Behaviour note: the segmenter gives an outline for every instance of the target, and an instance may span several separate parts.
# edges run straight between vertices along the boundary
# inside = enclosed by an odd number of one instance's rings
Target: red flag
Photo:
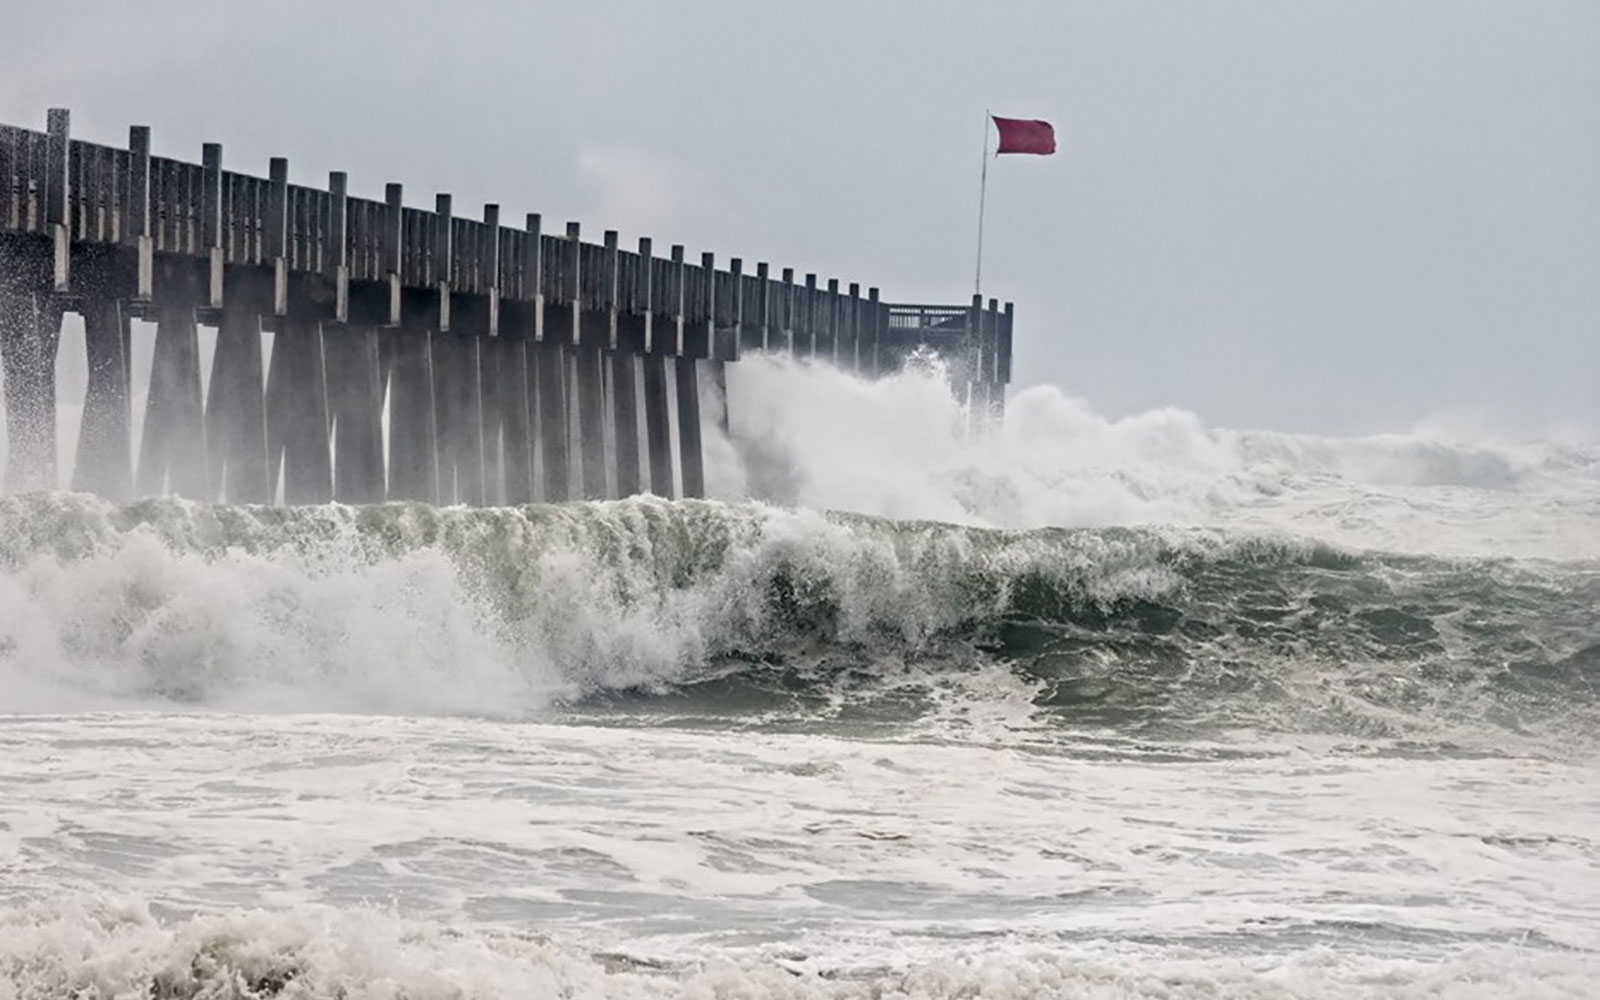
[[[1016,119],[991,116],[999,132],[999,143],[997,154],[1016,153],[1050,155],[1056,151],[1053,127],[1047,121]]]

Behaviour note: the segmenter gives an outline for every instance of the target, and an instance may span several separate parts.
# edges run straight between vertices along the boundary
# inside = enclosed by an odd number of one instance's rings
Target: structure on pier
[[[10,490],[57,486],[55,367],[62,315],[78,311],[84,321],[88,382],[71,487],[114,498],[169,493],[200,500],[307,503],[400,500],[477,504],[626,496],[648,490],[662,496],[704,495],[700,378],[724,379],[724,365],[747,351],[775,351],[824,360],[869,376],[892,370],[921,347],[949,358],[956,390],[978,415],[999,412],[1010,377],[1012,306],[977,299],[964,306],[894,305],[856,284],[743,266],[735,257],[720,271],[711,252],[691,264],[680,245],[657,258],[647,237],[627,251],[610,230],[599,244],[582,242],[577,222],[549,235],[533,213],[522,228],[502,226],[497,205],[485,205],[482,221],[457,217],[449,194],[438,194],[432,211],[405,206],[401,185],[388,184],[383,202],[350,196],[345,173],[332,173],[326,190],[289,184],[287,161],[274,158],[264,179],[223,169],[221,146],[205,144],[199,165],[150,155],[150,130],[135,126],[125,150],[71,139],[67,110],[50,110],[45,133],[0,125],[0,358],[10,456],[3,479]],[[141,432],[132,446],[132,318],[157,325]],[[217,328],[209,379],[202,382],[201,325]]]

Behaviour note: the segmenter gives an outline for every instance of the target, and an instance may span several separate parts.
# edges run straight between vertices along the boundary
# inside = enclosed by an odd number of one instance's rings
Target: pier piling
[[[455,214],[450,194],[438,193],[429,209],[406,207],[402,185],[390,182],[379,200],[352,195],[347,174],[331,172],[324,187],[292,184],[287,159],[271,158],[265,177],[225,169],[221,144],[204,143],[198,163],[154,155],[148,127],[131,126],[125,147],[73,138],[67,111],[51,109],[41,132],[0,124],[0,375],[8,450],[2,481],[7,490],[41,490],[65,484],[116,499],[165,493],[231,503],[419,502],[477,504],[624,497],[646,489],[663,496],[705,496],[705,433],[737,433],[727,394],[730,364],[762,351],[813,359],[872,377],[895,371],[916,349],[944,354],[976,424],[998,418],[1011,372],[1012,306],[991,300],[958,307],[885,304],[876,288],[817,279],[733,258],[721,269],[711,251],[690,264],[680,244],[658,258],[648,237],[626,252],[610,229],[599,244],[584,243],[578,222],[547,236],[536,213],[520,228],[501,226],[499,206],[485,204],[481,221]],[[74,463],[63,481],[58,466],[56,365],[63,314],[83,316],[87,379]],[[135,319],[155,324],[148,395],[137,427],[134,391]],[[202,326],[217,330],[207,379],[202,376]]]

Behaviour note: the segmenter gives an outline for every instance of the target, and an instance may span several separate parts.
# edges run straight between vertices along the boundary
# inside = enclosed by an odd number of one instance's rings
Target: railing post
[[[784,267],[781,274],[782,282],[780,305],[780,320],[778,324],[781,342],[777,345],[778,349],[792,356],[796,353],[796,302],[795,272],[792,267]]]
[[[274,157],[269,162],[269,192],[265,223],[265,256],[273,270],[272,313],[281,317],[287,313],[287,275],[286,248],[288,217],[287,176],[288,167],[286,158]]]
[[[796,339],[796,354],[808,358],[815,354],[818,328],[818,298],[817,275],[809,272],[805,277],[805,283]]]
[[[549,503],[570,500],[570,466],[566,377],[566,347],[573,335],[571,306],[560,301],[563,290],[560,279],[564,248],[558,245],[550,256],[544,252],[541,216],[531,213],[527,218],[529,239],[533,245],[531,266],[539,328],[536,332],[537,344],[533,356],[536,385],[535,389],[541,464],[542,499]]]
[[[47,112],[46,194],[44,220],[53,244],[53,289],[58,293],[67,293],[70,288],[70,262],[71,232],[69,226],[69,206],[71,195],[70,160],[70,113],[67,109],[55,108]]]
[[[674,318],[673,332],[669,354],[680,355],[685,351],[686,331],[686,288],[687,266],[685,260],[685,247],[680,244],[674,244],[670,249],[671,272],[671,284],[669,295],[671,314]]]
[[[706,251],[701,254],[699,300],[693,311],[699,318],[686,328],[684,355],[698,358],[711,357],[716,319],[717,302],[715,256],[713,252]]]
[[[124,238],[134,249],[136,257],[136,299],[147,303],[153,296],[153,244],[151,223],[150,127],[137,125],[129,128],[129,155],[128,190],[124,205],[126,216],[123,228]]]
[[[612,336],[614,314],[605,306],[606,292],[601,288],[596,310],[590,310],[595,323],[604,323],[604,329],[586,339],[582,335],[585,312],[583,307],[582,256],[578,224],[572,221],[568,226],[569,260],[571,264],[569,287],[574,303],[575,340],[572,390],[576,392],[579,422],[579,438],[584,498],[593,500],[604,499],[607,494],[607,457],[605,443],[605,405],[602,353]],[[608,249],[615,249],[616,237],[614,232],[609,234]]]
[[[841,302],[839,294],[840,284],[838,278],[829,278],[827,283],[822,312],[821,329],[819,333],[817,353],[830,363],[838,364],[839,315]]]
[[[544,266],[541,227],[541,214],[528,212],[525,219],[523,258],[521,262],[524,298],[532,303],[532,328],[524,332],[527,339],[536,342],[544,340],[544,299],[542,279]]]
[[[396,330],[389,367],[390,425],[387,498],[434,503],[439,499],[432,355],[431,306],[408,311],[403,288],[407,277],[408,251],[402,185],[390,182],[386,187],[383,248],[384,266],[391,283],[391,313]],[[415,280],[425,286],[431,275],[418,273]],[[418,245],[410,248],[413,254],[423,249]]]
[[[848,287],[848,297],[845,303],[844,321],[841,325],[840,339],[843,346],[838,352],[842,366],[849,371],[859,373],[861,369],[859,348],[860,334],[860,284],[852,281]]]
[[[480,277],[480,293],[485,299],[488,312],[487,321],[487,336],[498,336],[500,307],[503,283],[502,276],[500,206],[494,203],[486,203],[483,210],[484,232],[484,244],[480,252],[482,273]]]
[[[208,258],[208,272],[206,305],[214,310],[223,306],[224,256],[222,242],[222,146],[217,143],[205,143],[202,148],[203,184],[201,195],[201,245]]]
[[[1007,301],[1005,305],[997,343],[996,372],[997,391],[996,408],[996,421],[1003,421],[1006,399],[1006,386],[1012,381],[1012,366],[1014,303]]]
[[[871,287],[868,291],[867,320],[860,349],[860,354],[863,370],[871,377],[879,377],[882,373],[881,353],[886,317],[886,312],[879,300],[879,288]]]
[[[565,342],[575,345],[581,342],[582,279],[581,270],[581,228],[579,222],[569,221],[566,225],[565,241],[562,245],[561,293],[570,307],[570,326],[565,335]]]
[[[758,350],[766,351],[769,346],[771,315],[771,282],[769,274],[769,264],[765,262],[757,262],[757,301],[756,305],[757,327],[757,335],[753,340]]]
[[[329,187],[330,199],[323,269],[324,276],[333,283],[335,297],[334,320],[343,324],[349,319],[349,206],[347,173],[333,170],[329,175]]]
[[[435,215],[432,223],[434,227],[433,254],[433,269],[430,279],[437,291],[438,305],[437,331],[441,333],[450,331],[450,319],[453,254],[454,248],[452,225],[452,196],[448,193],[437,193]]]
[[[382,224],[381,270],[390,286],[389,325],[397,327],[402,323],[401,306],[401,294],[403,267],[403,189],[401,184],[391,182],[385,186],[385,203]]]
[[[668,324],[675,323],[667,311],[669,281],[657,288],[651,238],[643,236],[638,243],[643,270],[643,306],[647,323],[641,360],[645,415],[645,442],[650,492],[669,499],[674,495],[674,478],[671,460],[671,424],[668,399],[665,346]]]
[[[639,493],[641,488],[641,459],[638,420],[638,370],[637,351],[642,345],[642,324],[647,320],[636,312],[637,290],[630,289],[625,303],[622,296],[621,257],[616,230],[608,230],[605,234],[606,259],[608,275],[605,290],[611,316],[612,350],[610,355],[613,439],[615,444],[615,476],[617,497],[627,497]],[[628,329],[627,343],[622,343],[622,326],[626,322]]]
[[[738,361],[744,333],[746,302],[745,304],[742,258],[730,258],[729,268],[731,301],[727,304],[728,328],[720,334],[720,341],[713,344],[713,356],[723,361]]]

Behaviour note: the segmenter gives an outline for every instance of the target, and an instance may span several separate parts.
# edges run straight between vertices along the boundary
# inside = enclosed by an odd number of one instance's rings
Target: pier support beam
[[[641,460],[638,421],[638,370],[635,353],[626,349],[610,353],[616,468],[617,495],[624,498],[641,493]]]
[[[573,349],[575,353],[575,387],[577,394],[583,497],[589,500],[598,500],[607,498],[607,452],[605,438],[605,403],[603,353],[600,347],[578,346]]]
[[[559,343],[546,340],[530,345],[530,356],[536,376],[536,397],[542,465],[542,499],[546,502],[562,502],[570,499],[570,467],[568,449],[568,412],[566,386],[566,349]]]
[[[440,333],[433,340],[434,399],[437,423],[439,502],[483,505],[485,496],[482,393],[480,381],[479,337]]]
[[[132,496],[133,486],[131,451],[131,419],[128,350],[132,323],[124,303],[114,299],[93,299],[86,303],[83,311],[88,378],[73,479],[73,489],[119,500]]]
[[[175,303],[164,306],[159,313],[136,478],[137,493],[148,496],[168,492],[191,499],[207,499],[209,491],[196,317],[194,305]]]
[[[646,444],[649,472],[650,492],[665,498],[671,498],[675,495],[672,462],[671,435],[666,357],[660,354],[646,353],[641,357],[646,421]]]
[[[484,341],[484,378],[494,380],[493,405],[486,413],[486,451],[498,454],[502,475],[502,502],[515,505],[530,503],[534,498],[535,477],[530,382],[535,375],[529,363],[528,341],[494,336]]]
[[[317,321],[285,320],[275,338],[267,387],[267,426],[269,469],[274,470],[282,463],[284,500],[288,505],[329,503],[333,495],[330,429],[322,325]]]
[[[390,372],[389,405],[390,421],[388,499],[437,503],[438,485],[434,388],[431,348],[433,334],[424,326],[405,326],[393,333],[393,358]]]
[[[225,498],[231,503],[271,503],[274,498],[274,476],[268,473],[265,390],[260,317],[254,310],[231,308],[224,311],[218,329],[206,410],[206,429],[213,497]]]
[[[334,496],[339,502],[357,504],[382,502],[386,496],[382,430],[383,392],[377,330],[368,326],[344,326],[325,332],[324,349],[329,401],[334,428]]]
[[[691,357],[677,357],[675,362],[682,496],[699,498],[705,496],[705,487],[697,361]]]
[[[62,310],[45,294],[0,291],[0,366],[3,370],[9,455],[5,475],[5,486],[11,490],[48,490],[56,487],[56,400],[55,363]]]

